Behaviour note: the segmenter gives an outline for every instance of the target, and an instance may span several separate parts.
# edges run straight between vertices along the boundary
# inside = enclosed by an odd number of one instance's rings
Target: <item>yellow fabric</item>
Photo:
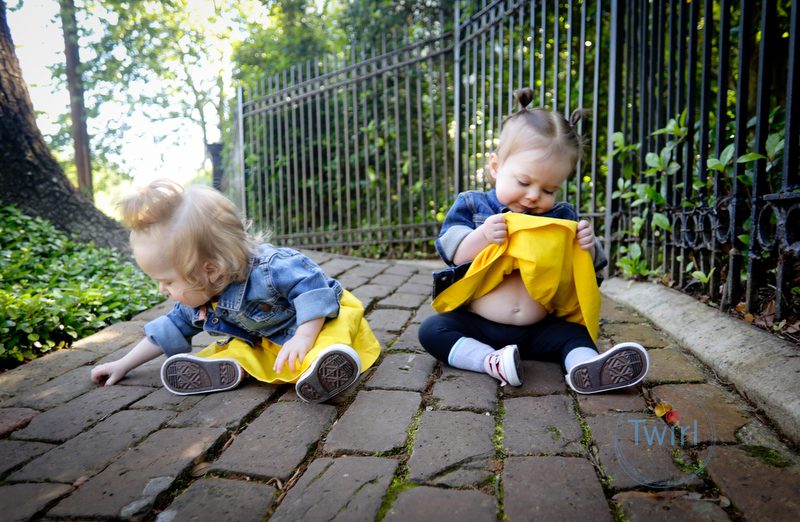
[[[306,355],[299,370],[292,374],[287,363],[280,374],[273,371],[273,365],[282,346],[264,338],[259,346],[251,346],[238,339],[233,339],[224,345],[212,344],[195,355],[202,357],[211,358],[230,358],[235,360],[251,375],[260,381],[272,383],[293,383],[316,359],[321,350],[333,344],[344,344],[353,347],[360,357],[362,372],[372,366],[380,354],[381,348],[364,316],[364,309],[362,303],[348,291],[344,291],[340,303],[340,309],[337,317],[326,321],[313,347]]]
[[[526,215],[517,213],[505,213],[505,217],[508,228],[508,237],[505,242],[488,246],[477,255],[464,278],[454,283],[435,298],[433,308],[440,313],[454,310],[490,292],[509,274],[515,270],[519,270],[531,298],[539,303],[551,314],[569,321],[585,325],[593,340],[597,340],[599,328],[600,295],[590,253],[581,249],[575,240],[577,221]]]

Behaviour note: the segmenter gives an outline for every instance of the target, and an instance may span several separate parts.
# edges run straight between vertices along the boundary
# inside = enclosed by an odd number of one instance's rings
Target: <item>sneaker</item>
[[[516,345],[509,345],[487,356],[484,362],[484,366],[488,374],[501,382],[501,386],[511,385],[519,387],[522,383],[522,367],[518,349]]]
[[[356,382],[361,372],[360,358],[355,350],[349,346],[341,344],[336,344],[323,349],[313,363],[298,379],[295,387],[297,395],[306,402],[317,403],[323,402],[342,392]]]
[[[227,390],[235,387],[242,381],[244,373],[238,363],[232,359],[209,359],[187,354],[177,354],[168,358],[161,367],[161,380],[167,390],[178,395],[185,395],[206,393]]]
[[[577,365],[565,376],[567,384],[575,391],[582,394],[590,394],[633,386],[641,381],[645,376],[649,367],[649,358],[645,349],[636,342],[625,342],[617,345],[604,353]]]

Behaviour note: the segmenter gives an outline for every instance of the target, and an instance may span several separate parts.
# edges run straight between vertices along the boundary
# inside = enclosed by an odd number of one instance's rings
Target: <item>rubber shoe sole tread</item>
[[[637,343],[622,343],[586,362],[576,365],[567,376],[567,383],[576,392],[584,394],[590,394],[633,386],[641,381],[647,373],[649,365],[649,359],[645,349]]]
[[[169,392],[179,395],[184,395],[208,393],[228,390],[237,386],[242,379],[242,370],[238,363],[231,359],[209,359],[188,355],[179,354],[168,358],[162,366],[161,371],[162,382]]]
[[[358,378],[360,374],[360,361],[356,352],[351,347],[344,345],[333,345],[322,350],[319,356],[305,372],[299,377],[295,387],[296,393],[302,400],[312,403],[318,403],[326,401],[350,387]]]

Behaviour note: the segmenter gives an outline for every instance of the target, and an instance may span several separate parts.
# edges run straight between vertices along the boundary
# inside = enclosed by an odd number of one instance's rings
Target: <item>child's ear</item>
[[[222,272],[219,266],[214,263],[208,261],[203,264],[203,270],[209,282],[216,282],[221,275]]]
[[[490,153],[488,167],[489,165],[489,173],[492,178],[496,180],[497,176],[497,171],[499,167],[499,162],[496,153]]]

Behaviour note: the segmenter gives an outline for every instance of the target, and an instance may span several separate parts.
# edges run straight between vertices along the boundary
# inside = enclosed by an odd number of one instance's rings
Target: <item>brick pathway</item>
[[[234,520],[389,520],[636,520],[797,520],[800,515],[800,458],[786,446],[764,418],[637,313],[608,299],[604,300],[601,349],[624,340],[638,340],[649,349],[653,367],[642,388],[625,393],[578,396],[567,389],[557,364],[525,361],[525,384],[518,388],[501,388],[488,376],[443,367],[421,349],[416,338],[420,321],[430,314],[430,268],[412,264],[380,262],[315,253],[310,254],[366,304],[371,324],[385,349],[381,359],[350,392],[328,404],[312,405],[299,402],[291,387],[249,383],[229,393],[179,397],[162,390],[158,375],[161,358],[137,369],[117,386],[96,389],[89,380],[89,369],[95,362],[121,357],[141,335],[144,322],[164,311],[166,304],[78,342],[72,350],[58,352],[0,376],[0,503],[3,520],[55,519]],[[659,401],[669,402],[678,413],[683,430],[669,431],[650,409]],[[210,342],[203,334],[193,341],[198,347]]]

